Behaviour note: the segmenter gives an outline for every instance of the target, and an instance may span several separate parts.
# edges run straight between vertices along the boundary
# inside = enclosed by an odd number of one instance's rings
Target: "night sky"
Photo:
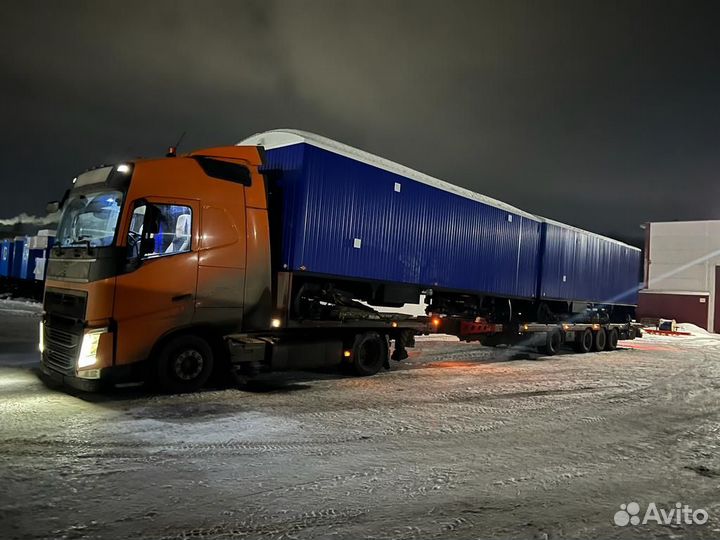
[[[640,239],[639,223],[655,220],[720,218],[720,4],[696,2],[406,1],[237,1],[225,2],[3,2],[0,42],[0,108],[2,119],[0,218],[23,212],[42,213],[46,201],[59,198],[74,176],[92,165],[161,154],[186,130],[182,150],[234,143],[255,132],[284,126],[312,131],[386,157],[429,174],[540,214],[610,235]]]

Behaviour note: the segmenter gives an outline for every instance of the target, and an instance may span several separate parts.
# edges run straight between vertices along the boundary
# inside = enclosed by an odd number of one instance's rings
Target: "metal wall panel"
[[[540,287],[540,297],[547,299],[568,300],[588,302],[633,305],[637,304],[641,258],[640,250],[616,241],[573,228],[551,223],[543,223],[545,241],[542,256]]]
[[[412,180],[398,174],[306,144],[297,144],[266,151],[267,169],[281,170],[279,185],[284,194],[282,263],[292,270],[433,287],[480,292],[497,295],[531,298],[536,295],[539,258],[540,222]]]
[[[8,239],[6,239],[1,241],[0,264],[0,277],[11,277],[13,254],[15,245],[13,241]]]
[[[297,225],[302,224],[305,213],[303,193],[306,185],[303,167],[303,162],[305,145],[293,145],[266,151],[264,158],[264,165],[260,170],[271,178],[270,186],[271,196],[271,213],[270,218],[271,242],[281,242],[280,259],[277,263],[282,269],[290,269],[294,256],[294,250],[298,242],[298,234],[302,244],[303,229]],[[279,216],[274,215],[274,211],[279,211]]]
[[[637,313],[637,318],[662,318],[695,324],[709,331],[709,294],[655,293],[644,291],[639,294]]]
[[[22,256],[25,244],[29,241],[28,237],[15,237],[14,241],[13,255],[10,270],[10,277],[20,279],[22,278]]]

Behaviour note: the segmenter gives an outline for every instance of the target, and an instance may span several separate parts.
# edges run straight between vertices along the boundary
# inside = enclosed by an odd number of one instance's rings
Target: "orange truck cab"
[[[154,381],[169,392],[195,391],[206,383],[211,374],[232,374],[244,380],[262,372],[351,363],[358,375],[371,375],[388,365],[390,342],[395,341],[394,359],[403,359],[415,333],[426,328],[425,318],[399,318],[356,303],[352,298],[398,306],[397,298],[378,298],[392,289],[355,278],[319,276],[300,268],[300,276],[280,260],[282,202],[272,191],[282,192],[272,171],[263,170],[264,147],[251,145],[208,148],[181,156],[139,160],[96,168],[79,175],[58,205],[63,210],[48,264],[40,335],[41,371],[47,379],[92,392],[107,385]],[[329,320],[324,314],[329,304],[338,304]]]
[[[181,157],[141,160],[97,168],[79,175],[65,196],[57,240],[48,265],[40,340],[42,372],[51,378],[84,389],[95,389],[101,381],[122,382],[154,377],[168,390],[193,390],[202,385],[225,355],[223,336],[235,332],[266,330],[272,328],[270,249],[265,178],[257,171],[262,159],[258,147],[229,146],[198,151]]]

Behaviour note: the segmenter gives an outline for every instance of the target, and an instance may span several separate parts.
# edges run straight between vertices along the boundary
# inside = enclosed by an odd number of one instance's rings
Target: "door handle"
[[[171,297],[172,302],[177,302],[192,298],[192,294],[191,293],[188,293],[179,295]]]

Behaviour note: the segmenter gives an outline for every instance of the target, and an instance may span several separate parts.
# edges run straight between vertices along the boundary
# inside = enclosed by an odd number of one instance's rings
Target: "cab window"
[[[144,203],[144,202],[135,207],[131,220],[128,241],[128,245],[132,247],[137,246],[132,256],[139,256],[145,258],[176,254],[191,251],[192,247],[192,208],[183,205]]]

